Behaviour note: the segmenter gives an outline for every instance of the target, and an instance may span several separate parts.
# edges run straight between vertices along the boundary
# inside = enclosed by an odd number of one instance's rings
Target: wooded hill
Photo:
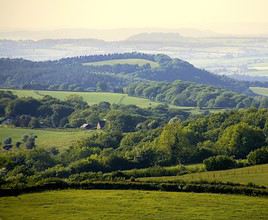
[[[246,108],[251,107],[260,108],[264,108],[268,107],[268,98],[261,96],[249,96],[239,93],[230,91],[226,89],[218,88],[213,87],[195,83],[183,81],[175,81],[171,83],[163,82],[143,82],[130,84],[124,91],[130,96],[135,96],[147,98],[151,100],[161,102],[168,103],[173,105],[182,106],[202,107],[211,108]]]
[[[189,63],[179,59],[173,59],[165,55],[153,55],[137,53],[126,53],[122,54],[95,55],[67,58],[56,61],[34,62],[21,59],[0,59],[0,87],[38,89],[86,91],[100,90],[105,91],[121,92],[122,88],[134,82],[138,82],[146,80],[171,82],[175,80],[180,80],[194,82],[221,88],[253,95],[248,86],[259,86],[263,83],[253,83],[237,81],[229,78],[210,73],[204,70],[198,69]],[[109,62],[105,65],[84,65],[92,62],[105,61],[110,61],[117,59],[141,59],[156,62],[160,66],[152,68],[149,63],[144,65],[134,64],[109,64]]]

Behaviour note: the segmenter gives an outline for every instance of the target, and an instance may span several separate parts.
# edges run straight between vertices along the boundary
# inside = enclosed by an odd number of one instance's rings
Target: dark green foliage
[[[16,148],[19,148],[20,147],[22,143],[19,141],[15,143]]]
[[[247,157],[249,163],[253,165],[259,164],[263,164],[268,163],[268,147],[261,147],[263,148],[259,148],[249,153],[249,155]]]
[[[145,121],[145,119],[143,116],[135,114],[126,113],[118,110],[113,110],[115,111],[110,111],[106,116],[107,121],[109,121],[109,123],[107,126],[109,130],[120,131],[129,132],[134,131],[137,125],[138,124],[143,121]]]
[[[21,98],[19,99],[15,99],[14,101],[10,102],[7,108],[7,114],[10,116],[25,115],[36,116],[37,112],[37,110],[40,106],[41,103],[37,100],[32,98]]]
[[[1,69],[0,74],[0,87],[8,87],[30,89],[70,90],[75,91],[81,90],[88,91],[96,90],[103,91],[111,91],[115,92],[122,91],[123,87],[129,85],[130,83],[148,80],[159,81],[167,81],[171,82],[177,80],[191,81],[197,83],[201,83],[244,93],[250,93],[249,89],[250,83],[236,81],[227,77],[219,76],[197,68],[187,62],[177,59],[172,59],[164,54],[153,55],[138,53],[125,53],[121,54],[95,55],[67,58],[56,61],[35,62],[19,59],[0,59],[0,65]],[[96,66],[92,65],[84,67],[83,63],[117,59],[130,59],[128,58],[139,59],[145,59],[159,63],[160,67],[152,69],[149,64],[141,66],[125,64]]]
[[[205,166],[208,171],[218,170],[222,170],[234,168],[236,167],[236,161],[231,157],[230,157],[223,155],[217,155],[219,156],[215,156],[205,159],[203,162]]]
[[[128,132],[140,129],[153,129],[159,127],[173,117],[177,117],[183,119],[187,118],[191,114],[175,109],[170,109],[167,107],[164,108],[160,106],[155,108],[143,109],[133,105],[112,105],[107,102],[103,102],[90,106],[80,97],[76,95],[68,96],[64,102],[49,96],[44,96],[41,100],[20,98],[15,97],[5,100],[1,99],[1,96],[5,97],[6,92],[0,91],[0,103],[4,101],[7,111],[4,116],[7,118],[2,121],[10,120],[10,124],[13,124],[18,127],[43,128],[41,127],[64,128],[76,128],[86,123],[90,125],[91,129],[96,128],[97,123],[103,120],[106,122],[105,129],[117,132]]]
[[[263,132],[260,128],[253,127],[243,122],[233,125],[225,129],[223,133],[219,139],[217,143],[219,150],[225,152],[230,155],[235,155],[235,157],[240,158],[245,158],[248,153],[253,150],[264,145],[265,143],[265,137]]]
[[[13,145],[12,144],[12,138],[10,137],[8,137],[4,139],[3,144],[3,149],[8,150],[10,150],[11,149]]]
[[[181,106],[205,107],[214,108],[234,108],[257,107],[267,107],[266,103],[268,99],[264,97],[251,97],[237,93],[229,91],[225,89],[217,88],[204,85],[181,81],[175,81],[171,83],[166,83],[148,82],[132,84],[126,88],[126,92],[131,96],[137,96],[151,99],[152,100],[171,104]]]
[[[117,189],[150,190],[178,192],[186,192],[209,193],[216,193],[237,194],[241,194],[255,196],[267,196],[268,192],[266,188],[263,188],[255,186],[247,186],[236,184],[228,184],[217,182],[213,183],[205,182],[195,182],[187,183],[183,182],[175,183],[153,183],[139,182],[131,181],[133,182],[117,181],[82,181],[84,182],[74,181],[69,183],[59,178],[48,178],[44,179],[33,185],[25,185],[19,188],[17,187],[11,187],[4,189],[0,189],[0,196],[16,196],[25,193],[41,191],[60,189],[108,189],[113,190]]]
[[[110,118],[110,122],[122,126],[119,130],[117,126],[109,128],[108,122],[106,129],[88,132],[88,137],[66,149],[60,150],[53,148],[45,150],[35,144],[35,135],[23,135],[21,142],[23,147],[15,148],[7,151],[1,150],[0,165],[1,182],[9,187],[22,187],[28,184],[35,184],[46,178],[70,178],[73,182],[86,181],[90,178],[103,180],[114,179],[120,180],[127,179],[136,182],[134,178],[139,176],[172,175],[179,175],[189,172],[184,166],[174,166],[180,164],[200,163],[204,160],[208,170],[226,169],[243,166],[248,164],[234,161],[233,157],[245,159],[248,153],[253,151],[247,159],[253,164],[263,162],[262,155],[266,155],[266,149],[258,151],[254,150],[267,145],[268,109],[242,109],[207,115],[185,116],[178,110],[170,110],[164,104],[156,108],[144,109],[133,106],[110,105],[109,103],[102,103],[98,105],[86,106],[76,97],[72,97],[68,103],[62,102],[52,98],[46,97],[40,101],[41,106],[45,106],[49,109],[56,105],[57,112],[64,117],[69,114],[69,109],[73,109],[68,118],[68,122],[78,123],[80,119],[88,119],[92,113],[99,118]],[[204,185],[184,186],[189,190],[205,190]],[[39,120],[51,120],[50,116],[30,116],[31,120],[35,118]],[[155,120],[159,123],[157,128],[150,128],[147,124]],[[140,117],[145,121],[133,120]],[[163,168],[170,165],[176,168]],[[209,186],[210,190],[214,190],[213,186]],[[128,168],[135,171],[127,172]],[[146,168],[141,171],[136,171],[141,168]],[[137,126],[140,122],[142,126]],[[123,127],[126,131],[122,132]],[[130,130],[133,132],[125,132]]]
[[[43,149],[36,149],[34,150],[29,152],[26,156],[26,161],[25,159],[26,164],[31,166],[32,168],[33,169],[38,172],[39,171],[46,170],[47,168],[55,166],[56,164],[55,160],[51,154],[52,153]]]
[[[69,165],[69,169],[71,170],[71,173],[76,173],[87,172],[91,171],[96,172],[103,170],[103,166],[98,160],[94,159],[86,158],[88,159],[84,159],[80,160],[74,162]]]
[[[164,128],[161,134],[157,143],[161,152],[162,152],[163,158],[163,162],[175,164],[180,163],[178,164],[187,162],[187,160],[191,155],[193,151],[193,146],[191,141],[191,137],[192,135],[191,131],[185,128],[178,122],[174,122],[167,124]]]
[[[26,137],[25,135],[23,140],[25,143],[25,147],[28,149],[32,149],[36,147],[35,140],[35,139],[38,137],[34,135],[28,136],[26,134]]]
[[[89,135],[89,137],[83,140],[79,141],[78,145],[82,146],[83,147],[91,147],[106,148],[117,148],[120,144],[121,138],[122,140],[122,136],[121,132],[111,131],[113,132],[95,132]]]

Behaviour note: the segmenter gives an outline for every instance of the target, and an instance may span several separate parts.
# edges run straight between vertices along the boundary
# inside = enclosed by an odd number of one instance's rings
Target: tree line
[[[40,99],[37,99],[29,97],[18,97],[9,91],[0,91],[0,123],[14,125],[18,127],[41,128],[78,128],[84,124],[89,124],[93,130],[94,127],[95,129],[98,122],[105,119],[107,122],[104,129],[111,130],[118,130],[122,132],[128,132],[138,130],[142,128],[146,128],[150,129],[158,127],[165,123],[173,117],[184,119],[190,116],[190,113],[176,109],[171,109],[164,105],[160,105],[153,108],[143,109],[133,105],[123,105],[111,104],[107,102],[103,102],[90,106],[84,101],[82,97],[75,95],[68,96],[65,100],[61,100],[48,96],[44,96]]]
[[[184,81],[175,81],[171,83],[159,82],[145,82],[135,83],[131,84],[125,88],[125,91],[128,95],[133,96],[143,97],[155,101],[167,103],[179,106],[185,106],[213,108],[250,108],[248,107],[264,108],[268,107],[268,98],[260,96],[249,96],[234,92],[224,89]]]
[[[88,178],[92,175],[107,173],[115,171],[132,169],[137,168],[159,167],[183,164],[204,163],[208,170],[215,170],[246,166],[252,164],[268,163],[268,142],[267,138],[268,126],[268,109],[251,109],[244,110],[235,110],[207,115],[198,115],[193,118],[181,118],[176,117],[161,125],[155,128],[141,127],[139,130],[124,132],[117,127],[102,131],[90,132],[86,138],[80,140],[71,147],[65,150],[56,150],[52,146],[45,149],[35,146],[29,148],[25,147],[27,142],[18,148],[13,148],[8,150],[2,149],[0,156],[0,183],[7,186],[34,183],[46,178],[61,178],[65,179],[80,178]],[[114,176],[120,177],[120,172]]]
[[[57,90],[84,91],[96,91],[96,85],[101,82],[106,84],[105,91],[122,92],[123,87],[127,86],[132,83],[143,81],[163,81],[172,82],[176,80],[180,80],[203,84],[246,94],[254,95],[249,89],[250,86],[267,86],[267,84],[259,82],[246,82],[234,80],[230,78],[216,75],[197,68],[187,62],[177,59],[173,59],[163,54],[153,55],[138,53],[124,53],[120,54],[96,55],[67,58],[55,61],[34,62],[21,59],[0,59],[0,87],[9,88],[19,88]],[[130,59],[128,58],[143,59],[159,63],[159,67],[153,69],[149,64],[141,66],[139,65],[121,64],[95,66],[93,65],[83,65],[86,63],[109,60],[120,59]]]

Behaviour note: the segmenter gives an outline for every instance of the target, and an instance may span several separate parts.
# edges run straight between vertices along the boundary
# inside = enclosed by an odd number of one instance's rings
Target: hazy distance
[[[0,39],[31,39],[54,38],[97,38],[107,40],[122,40],[134,34],[142,32],[178,32],[183,35],[196,37],[217,36],[268,36],[268,18],[267,13],[268,1],[264,0],[203,0],[199,1],[193,0],[145,0],[147,1],[139,0],[134,1],[130,0],[115,0],[111,1],[99,0],[31,0],[24,1],[18,0],[0,0]]]

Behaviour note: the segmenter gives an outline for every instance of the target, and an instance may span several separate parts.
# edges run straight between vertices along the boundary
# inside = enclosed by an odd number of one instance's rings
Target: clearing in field
[[[250,220],[265,219],[268,215],[268,199],[265,197],[249,197],[237,195],[203,194],[167,192],[124,190],[64,190],[60,191],[53,191],[21,195],[16,197],[4,197],[0,198],[0,217],[6,220],[29,219],[63,220],[76,219],[84,220],[85,219],[107,219],[111,220],[116,219],[129,219],[127,220],[138,219],[158,220],[167,219],[172,220],[185,219],[189,220],[196,219],[202,220],[217,219],[239,219]]]
[[[90,131],[75,130],[61,129],[36,129],[16,128],[0,127],[0,142],[2,143],[4,139],[4,138],[11,137],[14,145],[17,141],[21,141],[23,135],[28,135],[32,134],[37,135],[36,144],[39,147],[47,148],[50,147],[56,147],[60,149],[63,149],[68,147],[75,143],[82,138],[87,136],[88,135]]]
[[[95,66],[112,65],[122,64],[137,65],[142,66],[148,64],[152,67],[150,68],[155,68],[159,67],[159,63],[150,60],[142,59],[112,59],[114,60],[109,60],[93,62],[84,63],[83,65],[88,66]]]
[[[268,96],[268,88],[260,87],[250,87],[251,91],[258,95]]]
[[[153,177],[141,178],[138,180],[145,181],[159,182],[166,181],[176,181],[180,180],[191,181],[199,181],[203,180],[208,181],[213,181],[230,182],[243,184],[254,183],[254,184],[268,187],[268,164],[263,164],[265,165],[259,165],[242,168],[226,170],[222,171],[213,171],[196,173],[183,175],[179,176],[159,177]]]
[[[84,92],[62,91],[56,91],[34,90],[30,90],[8,89],[0,89],[1,90],[7,91],[11,91],[11,92],[19,97],[32,97],[37,99],[41,99],[43,96],[48,95],[57,98],[61,100],[65,100],[68,96],[73,95],[77,95],[82,97],[84,101],[85,101],[90,105],[97,104],[104,101],[108,102],[112,104],[135,105],[142,108],[155,107],[162,103],[151,101],[152,100],[142,98],[129,96],[126,94],[117,93],[101,92]],[[178,108],[184,110],[189,110],[196,109],[193,107],[180,106],[168,105],[173,108]]]

